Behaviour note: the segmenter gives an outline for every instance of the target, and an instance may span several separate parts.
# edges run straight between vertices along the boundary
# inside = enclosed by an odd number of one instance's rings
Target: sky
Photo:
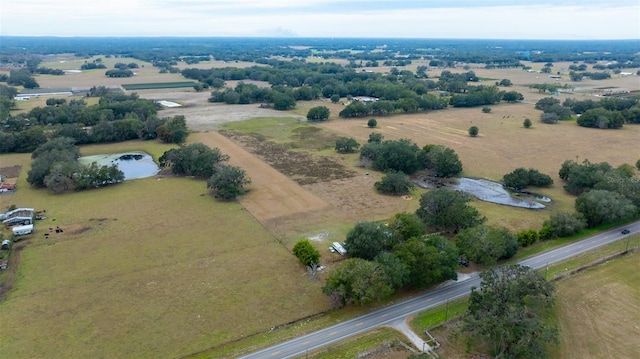
[[[618,39],[640,39],[640,0],[354,0],[345,1],[325,0],[112,0],[108,1],[76,0],[0,0],[0,35],[13,36],[207,36],[294,37],[442,38],[493,39],[576,39],[595,40]]]

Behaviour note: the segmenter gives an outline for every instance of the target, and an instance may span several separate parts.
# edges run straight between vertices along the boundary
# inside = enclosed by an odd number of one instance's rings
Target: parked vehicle
[[[27,235],[33,232],[34,226],[33,224],[30,224],[26,225],[16,226],[12,227],[12,231],[14,235],[14,236]]]

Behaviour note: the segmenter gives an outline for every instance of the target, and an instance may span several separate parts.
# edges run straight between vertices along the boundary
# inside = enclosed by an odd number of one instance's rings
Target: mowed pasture
[[[178,357],[242,338],[288,322],[329,309],[326,301],[319,294],[320,282],[312,283],[296,259],[238,202],[217,202],[208,192],[203,180],[165,176],[135,180],[102,189],[59,195],[30,188],[25,180],[30,160],[29,154],[1,156],[2,166],[23,165],[18,191],[11,195],[0,196],[0,207],[5,208],[10,204],[46,209],[47,220],[36,222],[36,231],[30,238],[16,243],[17,275],[11,290],[0,306],[3,333],[0,339],[0,351],[3,357]],[[152,142],[135,142],[82,148],[83,155],[135,149],[147,150],[156,157],[170,147]],[[65,233],[52,233],[47,240],[43,234],[56,225],[63,229]]]
[[[560,342],[556,357],[564,359],[583,358],[640,358],[640,347],[637,342],[640,337],[640,286],[640,253],[636,252],[611,260],[578,274],[565,279],[557,283],[556,306],[560,329]]]

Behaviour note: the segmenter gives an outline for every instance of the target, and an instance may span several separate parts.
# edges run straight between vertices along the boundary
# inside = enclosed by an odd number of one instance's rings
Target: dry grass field
[[[207,103],[208,93],[189,89],[137,91],[141,97],[174,101],[185,107],[161,110],[159,117],[184,115],[192,132],[188,142],[202,142],[232,156],[230,163],[243,167],[253,182],[239,202],[217,203],[207,192],[204,181],[166,176],[137,180],[99,190],[59,195],[29,188],[26,179],[30,161],[29,154],[1,155],[0,167],[22,165],[16,194],[0,196],[0,209],[13,204],[47,210],[47,220],[37,223],[37,233],[17,245],[14,287],[0,304],[0,357],[179,357],[267,332],[270,328],[325,311],[330,307],[320,290],[322,282],[311,283],[304,269],[288,251],[299,238],[313,237],[328,266],[341,258],[325,250],[332,241],[340,241],[357,220],[381,220],[399,212],[416,210],[421,190],[416,190],[411,200],[377,194],[372,185],[383,175],[357,167],[357,155],[338,155],[330,148],[312,146],[338,136],[354,137],[363,144],[372,131],[382,132],[386,139],[410,138],[420,146],[433,142],[454,148],[464,164],[464,175],[498,180],[516,167],[533,167],[552,176],[556,182],[552,188],[538,191],[555,199],[548,210],[532,211],[473,201],[490,222],[516,230],[538,227],[551,211],[573,209],[573,198],[565,194],[556,173],[564,159],[606,161],[615,166],[636,161],[640,156],[640,126],[606,131],[581,128],[573,122],[543,125],[532,103],[544,96],[525,86],[550,79],[520,70],[475,70],[481,78],[511,79],[515,90],[524,93],[526,104],[497,104],[488,115],[476,107],[379,118],[376,130],[366,127],[367,119],[343,120],[336,116],[343,106],[325,101],[303,102],[290,112],[280,112],[251,105],[231,106]],[[131,59],[102,59],[110,69],[115,62],[137,62],[143,65],[132,79],[111,79],[104,76],[104,69],[60,76],[39,75],[36,79],[42,87],[85,87],[128,83],[184,81],[179,74],[159,74],[150,64]],[[85,155],[136,149],[148,151],[157,159],[169,146],[151,142],[135,142],[82,147]],[[293,163],[305,151],[326,156],[331,166],[351,175],[314,181],[309,156]],[[331,122],[309,126],[304,119],[309,108],[321,105],[331,108]],[[56,57],[42,66],[70,69],[78,68],[84,60]],[[630,78],[618,78],[580,86],[631,86]],[[251,66],[213,61],[185,67]],[[66,232],[44,239],[43,232],[59,225]],[[481,134],[475,139],[468,136],[467,129],[478,125]],[[267,140],[263,145],[246,137],[247,132]],[[530,130],[522,127],[523,118],[530,118],[535,125]],[[33,107],[36,102],[17,104],[24,110]],[[219,129],[243,134],[222,136]],[[561,101],[567,96],[586,96],[586,92],[559,96]],[[270,143],[283,145],[286,151],[269,147]],[[4,283],[9,274],[2,273],[0,278]]]
[[[59,55],[40,65],[43,67],[66,70],[80,70],[81,65],[86,62],[91,62],[98,58],[102,58],[102,63],[108,68],[104,69],[83,70],[78,73],[67,73],[61,76],[47,75],[36,75],[34,78],[42,88],[61,88],[70,87],[88,88],[95,86],[115,86],[123,84],[186,81],[180,73],[174,74],[168,73],[164,74],[160,74],[158,68],[153,67],[151,63],[142,61],[136,59],[120,57],[116,58],[109,58],[97,56],[90,58],[77,58],[72,55]],[[105,75],[106,71],[114,68],[114,65],[119,62],[127,64],[133,62],[138,64],[140,68],[132,69],[136,76],[125,78],[110,78]]]
[[[559,328],[559,344],[551,347],[548,353],[550,358],[565,359],[599,358],[636,358],[640,356],[640,349],[637,344],[640,334],[639,319],[640,307],[640,286],[640,267],[639,263],[640,252],[636,251],[609,260],[555,282],[556,292],[555,306],[551,315],[557,321]],[[457,359],[481,357],[486,348],[470,346],[466,343],[467,337],[460,333],[459,321],[455,320],[445,325],[429,331],[442,344],[436,353],[442,358]],[[625,248],[624,243],[615,243],[580,255],[572,259],[552,266],[572,269],[592,263],[615,253],[619,254]],[[639,237],[635,235],[631,247],[637,248]]]
[[[10,204],[46,209],[48,218],[37,223],[36,233],[16,244],[17,276],[12,289],[0,307],[3,334],[0,338],[0,351],[3,357],[177,357],[241,338],[327,309],[327,302],[318,294],[320,283],[311,283],[295,258],[239,203],[218,203],[208,194],[203,181],[186,178],[161,177],[136,180],[98,190],[61,195],[30,189],[25,180],[30,158],[29,154],[2,156],[2,165],[22,164],[23,168],[17,193],[0,196],[0,207],[4,208]],[[157,157],[163,146],[148,142],[131,142],[123,144],[92,146],[82,153],[89,154],[135,149],[147,150]],[[57,226],[65,231],[44,239],[47,228]]]
[[[558,282],[556,308],[560,322],[560,342],[557,358],[570,359],[577,358],[640,358],[640,347],[638,343],[640,336],[640,260],[640,253],[636,251],[629,255],[609,261],[586,271]]]

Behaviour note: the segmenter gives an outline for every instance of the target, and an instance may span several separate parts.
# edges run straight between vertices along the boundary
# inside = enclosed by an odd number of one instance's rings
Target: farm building
[[[72,88],[40,88],[38,89],[25,89],[19,93],[16,97],[20,97],[25,98],[26,96],[27,101],[30,97],[49,96],[62,96],[60,95],[73,96]]]
[[[22,225],[32,224],[35,216],[35,212],[33,208],[17,208],[13,210],[0,215],[0,220],[2,220],[2,223],[6,225],[11,225],[24,224]]]
[[[16,185],[14,184],[7,183],[3,182],[0,182],[0,193],[11,193],[15,191],[16,189]]]
[[[355,101],[359,101],[365,103],[374,102],[378,101],[378,98],[366,96],[357,96],[352,98]]]

